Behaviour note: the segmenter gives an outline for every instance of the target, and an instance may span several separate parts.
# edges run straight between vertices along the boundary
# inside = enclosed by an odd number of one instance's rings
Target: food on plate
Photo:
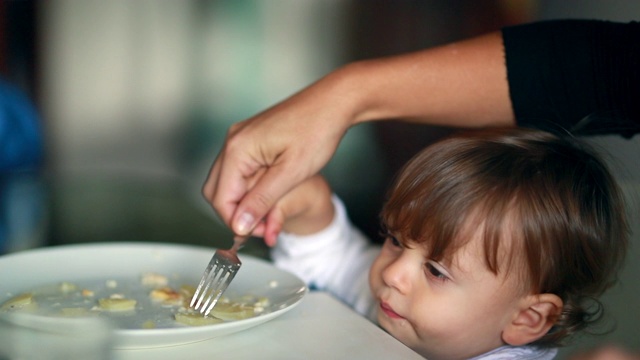
[[[3,303],[1,307],[0,306],[0,311],[4,312],[23,311],[31,311],[35,310],[39,307],[33,297],[33,293],[25,293],[16,296]]]
[[[148,286],[161,287],[165,287],[168,285],[169,281],[167,277],[163,275],[156,273],[151,272],[147,272],[147,273],[142,274],[141,281],[142,285]]]
[[[176,322],[186,325],[191,326],[196,326],[211,325],[221,323],[225,321],[222,319],[210,316],[204,316],[198,312],[188,310],[190,311],[181,312],[175,313],[175,318]]]
[[[176,306],[182,305],[185,299],[182,293],[179,292],[170,287],[166,286],[158,289],[154,289],[149,293],[149,297],[154,301],[161,302],[163,305]]]
[[[254,307],[253,306],[240,303],[227,302],[223,303],[217,303],[211,311],[210,314],[215,317],[224,320],[240,320],[252,317],[255,315]]]
[[[98,305],[99,309],[109,311],[129,311],[134,310],[137,300],[120,297],[113,297],[111,298],[103,298],[98,300]]]
[[[60,291],[64,293],[68,293],[77,290],[77,285],[67,282],[62,282],[59,287]]]
[[[76,317],[97,316],[110,318],[121,329],[151,329],[211,325],[226,322],[246,319],[268,312],[270,303],[267,298],[248,295],[235,297],[231,296],[223,296],[209,314],[205,316],[189,307],[196,287],[191,284],[177,284],[179,277],[175,275],[169,277],[158,273],[148,272],[143,274],[137,279],[116,279],[70,282],[66,281],[41,287],[12,297],[0,305],[0,312],[29,312],[49,316]]]

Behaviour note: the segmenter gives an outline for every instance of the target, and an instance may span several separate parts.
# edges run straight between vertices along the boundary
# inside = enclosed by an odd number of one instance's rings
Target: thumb
[[[254,186],[250,188],[238,204],[233,217],[232,226],[233,231],[239,235],[246,235],[250,234],[257,224],[268,214],[278,201],[298,183],[301,181],[297,176],[291,176],[291,173],[285,174],[284,168],[279,166],[272,166],[262,174]],[[272,230],[276,229],[271,227]]]

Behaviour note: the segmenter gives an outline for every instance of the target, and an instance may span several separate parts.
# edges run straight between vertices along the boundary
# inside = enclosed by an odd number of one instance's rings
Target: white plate
[[[168,274],[180,274],[180,279],[196,285],[216,249],[199,247],[167,244],[137,243],[107,243],[103,244],[71,245],[37,249],[0,257],[0,273],[2,277],[0,288],[0,303],[16,295],[44,285],[54,284],[63,281],[94,281],[103,279],[124,278],[138,279],[143,272],[154,272]],[[200,341],[237,332],[266,322],[290,310],[300,302],[308,290],[303,281],[294,275],[276,268],[266,260],[240,255],[243,265],[226,293],[248,294],[267,297],[271,303],[263,314],[247,319],[206,326],[156,329],[116,329],[115,334],[115,348],[126,349],[160,347],[177,345]]]

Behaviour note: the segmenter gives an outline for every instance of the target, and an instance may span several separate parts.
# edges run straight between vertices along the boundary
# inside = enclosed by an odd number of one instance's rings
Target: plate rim
[[[300,283],[301,287],[293,301],[283,308],[273,310],[263,315],[237,321],[202,326],[152,329],[113,329],[114,340],[113,349],[134,349],[157,348],[185,344],[202,341],[221,336],[225,336],[263,324],[297,307],[309,292],[309,287],[296,275],[286,270],[275,267],[273,263],[265,259],[249,254],[240,253],[238,258],[267,266],[272,267],[279,272],[285,273],[294,278]],[[173,243],[138,241],[114,241],[112,242],[94,242],[54,245],[18,251],[0,256],[0,265],[13,261],[19,261],[23,257],[50,255],[59,252],[90,250],[115,249],[121,250],[129,248],[144,251],[152,251],[156,250],[169,251],[174,250],[200,252],[209,252],[212,256],[217,248],[199,245]],[[134,341],[139,338],[160,337],[166,337],[177,332],[181,335],[175,337],[182,340],[159,345],[149,345],[150,341]],[[202,335],[192,340],[185,340],[192,335]],[[216,329],[211,335],[206,335],[207,330]],[[219,336],[214,333],[225,332]],[[206,265],[203,263],[203,272]]]

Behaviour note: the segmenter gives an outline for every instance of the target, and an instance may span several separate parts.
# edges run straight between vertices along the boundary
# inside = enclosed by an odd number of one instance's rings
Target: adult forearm
[[[341,92],[350,104],[352,113],[347,118],[351,121],[351,125],[367,121],[396,119],[413,122],[436,125],[458,127],[514,126],[515,122],[509,94],[501,32],[495,32],[486,35],[422,51],[386,58],[356,62],[346,66],[328,77],[341,83]]]

